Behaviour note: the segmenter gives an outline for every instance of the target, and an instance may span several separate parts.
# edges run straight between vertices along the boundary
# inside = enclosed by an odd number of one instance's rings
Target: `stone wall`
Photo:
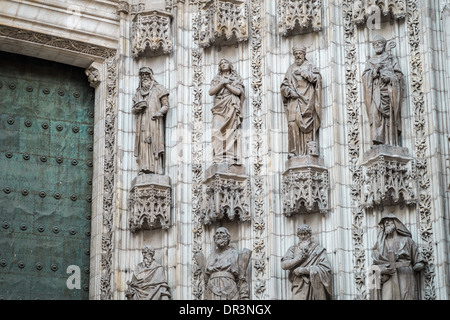
[[[96,107],[93,226],[92,234],[91,299],[125,299],[126,284],[141,257],[140,250],[145,243],[156,248],[156,258],[165,268],[174,299],[202,299],[204,282],[194,258],[196,252],[210,253],[214,246],[212,237],[217,226],[227,226],[237,249],[249,248],[253,251],[249,272],[251,299],[291,299],[290,286],[286,271],[281,269],[280,260],[290,246],[296,243],[296,227],[305,222],[312,227],[314,239],[327,250],[333,273],[333,300],[368,299],[367,272],[372,262],[371,249],[376,240],[377,225],[383,213],[393,212],[407,225],[429,263],[420,277],[420,299],[448,299],[449,249],[448,237],[449,215],[449,141],[448,102],[449,62],[448,5],[445,1],[407,0],[403,1],[261,0],[230,1],[174,0],[92,1],[60,2],[36,1],[32,4],[8,0],[0,16],[0,50],[30,55],[90,68],[98,73],[98,81],[90,82],[96,86]],[[392,52],[398,59],[405,78],[405,92],[402,104],[402,145],[411,175],[414,186],[413,200],[366,204],[364,198],[368,180],[365,153],[371,149],[362,90],[362,74],[367,59],[373,55],[371,41],[376,34],[396,43]],[[307,49],[307,59],[319,68],[323,81],[322,95],[323,107],[319,141],[319,154],[328,175],[322,187],[328,198],[326,211],[288,215],[284,213],[283,174],[287,168],[287,121],[280,94],[280,85],[289,66],[293,63],[292,46],[303,43]],[[228,58],[244,81],[246,96],[243,108],[243,165],[250,193],[243,195],[248,202],[251,219],[224,219],[207,224],[203,223],[206,173],[212,164],[211,131],[213,98],[207,94],[221,58]],[[133,180],[138,175],[134,152],[135,119],[131,111],[133,97],[139,82],[138,71],[143,66],[151,66],[157,81],[170,91],[170,108],[166,116],[166,156],[165,174],[170,177],[171,197],[170,223],[168,228],[131,231],[129,223],[132,213],[129,200]],[[220,17],[227,22],[222,25],[208,15],[208,6],[215,2],[235,5]],[[53,36],[47,41],[39,35]],[[306,15],[295,15],[307,9]]]

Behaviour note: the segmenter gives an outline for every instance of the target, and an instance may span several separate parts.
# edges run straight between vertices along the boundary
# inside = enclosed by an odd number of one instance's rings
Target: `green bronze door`
[[[0,299],[88,299],[90,232],[92,181],[94,101],[94,92],[88,83],[83,69],[19,55],[0,52],[0,285]]]

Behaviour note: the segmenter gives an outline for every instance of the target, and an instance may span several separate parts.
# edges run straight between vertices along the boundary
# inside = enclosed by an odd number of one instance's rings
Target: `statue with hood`
[[[393,214],[387,214],[379,221],[379,231],[376,244],[373,249],[373,264],[371,270],[375,272],[374,278],[375,282],[370,291],[372,300],[418,300],[418,294],[417,273],[424,269],[426,262],[419,251],[418,247],[412,238],[411,233],[401,221]]]
[[[141,67],[139,73],[140,83],[133,99],[132,113],[136,116],[136,133],[134,154],[137,159],[139,170],[139,174],[164,174],[165,135],[164,134],[165,130],[164,117],[169,109],[169,92],[155,80],[152,69],[148,67]]]

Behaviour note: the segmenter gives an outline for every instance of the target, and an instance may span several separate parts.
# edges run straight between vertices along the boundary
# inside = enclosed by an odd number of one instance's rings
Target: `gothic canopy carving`
[[[358,0],[354,1],[352,18],[354,23],[359,25],[366,23],[369,18],[378,19],[389,16],[397,20],[406,18],[407,6],[407,0]]]
[[[248,11],[247,4],[242,0],[210,0],[205,2],[201,9],[200,16],[199,45],[202,47],[207,47],[214,45],[226,46],[235,44],[248,40]]]
[[[137,13],[133,20],[131,40],[132,44],[132,56],[136,58],[143,54],[146,49],[150,56],[156,56],[164,54],[168,54],[172,52],[172,43],[171,26],[172,14],[164,11],[156,10]]]
[[[281,35],[286,36],[292,33],[298,33],[303,31],[307,31],[311,29],[314,31],[320,31],[322,28],[322,0],[278,0],[278,27]]]

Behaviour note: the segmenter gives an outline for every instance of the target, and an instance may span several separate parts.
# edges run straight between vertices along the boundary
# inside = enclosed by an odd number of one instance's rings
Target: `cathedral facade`
[[[3,0],[0,6],[0,67],[1,166],[0,297],[7,299],[63,299],[124,300],[134,295],[129,291],[143,260],[142,250],[149,247],[165,277],[164,296],[176,300],[204,300],[215,290],[207,256],[216,252],[216,232],[222,227],[229,231],[231,249],[236,251],[238,271],[219,271],[236,276],[240,298],[252,300],[288,300],[305,295],[293,293],[301,276],[308,283],[323,282],[324,297],[335,300],[372,300],[385,284],[383,267],[379,267],[380,234],[386,217],[395,217],[398,234],[410,239],[418,258],[404,248],[386,256],[384,263],[402,282],[401,268],[410,268],[417,300],[447,300],[450,296],[450,94],[450,2],[446,0],[132,0],[99,0],[31,1]],[[322,254],[324,268],[304,276],[288,267],[289,253],[295,254],[299,227],[306,226]],[[390,299],[406,298],[397,291]]]

